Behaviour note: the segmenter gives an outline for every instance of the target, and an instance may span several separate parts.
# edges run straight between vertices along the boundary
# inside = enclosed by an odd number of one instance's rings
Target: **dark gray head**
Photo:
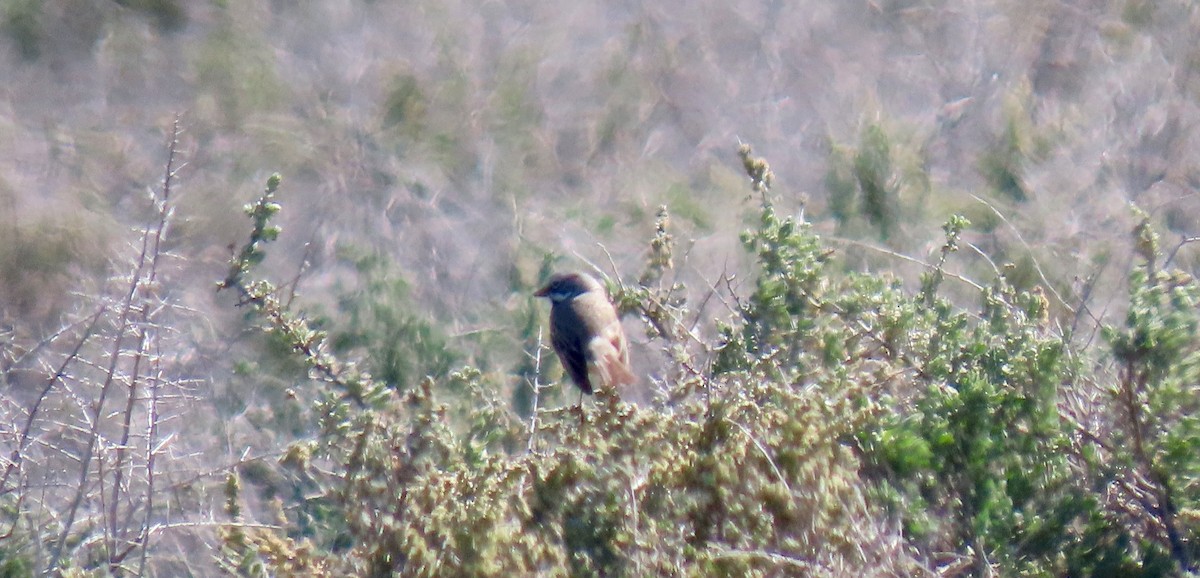
[[[603,290],[602,286],[592,277],[583,273],[568,272],[570,273],[560,273],[552,275],[545,285],[534,294],[536,296],[549,298],[552,303],[563,303],[590,291]]]

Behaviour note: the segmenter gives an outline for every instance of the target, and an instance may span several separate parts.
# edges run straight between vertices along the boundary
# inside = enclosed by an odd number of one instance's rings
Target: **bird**
[[[534,293],[535,296],[548,298],[551,302],[550,325],[551,343],[567,374],[583,394],[593,394],[595,387],[607,388],[631,384],[637,380],[630,367],[627,343],[617,312],[600,283],[588,274],[576,272],[553,274],[543,287]]]

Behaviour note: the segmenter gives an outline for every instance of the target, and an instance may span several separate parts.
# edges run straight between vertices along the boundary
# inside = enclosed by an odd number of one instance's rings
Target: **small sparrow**
[[[603,287],[591,276],[581,273],[560,273],[552,276],[543,288],[535,292],[536,296],[549,298],[552,305],[550,317],[550,333],[552,345],[567,373],[584,394],[593,394],[594,386],[609,387],[634,383],[636,379],[629,366],[629,355],[625,337],[615,309],[609,300]]]

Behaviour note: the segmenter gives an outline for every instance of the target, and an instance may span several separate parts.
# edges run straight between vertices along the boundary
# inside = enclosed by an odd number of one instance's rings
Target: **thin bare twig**
[[[1051,293],[1060,304],[1068,310],[1074,313],[1075,309],[1062,298],[1044,272],[1039,262],[1033,255],[1033,251],[1029,244],[1025,241],[1018,228],[1009,221],[1006,216],[993,205],[987,201],[976,195],[971,194],[971,197],[988,208],[1012,230],[1017,239],[1027,251],[1034,266],[1047,291]]]
[[[862,248],[870,250],[902,260],[917,264],[929,269],[935,269],[936,265],[892,250],[876,246],[871,244],[856,240],[837,237],[825,237],[829,240]],[[983,291],[984,287],[980,284],[973,281],[961,275],[943,270],[943,275],[961,282],[979,291]]]
[[[122,300],[114,329],[114,335],[98,396],[85,416],[89,423],[84,451],[79,457],[79,472],[73,497],[67,508],[58,538],[51,546],[45,573],[53,574],[58,568],[78,515],[79,508],[91,487],[88,481],[93,459],[97,457],[103,435],[100,430],[104,421],[106,401],[118,379],[118,367],[125,351],[125,340],[131,334],[137,336],[138,352],[129,384],[130,390],[121,442],[116,445],[115,475],[111,498],[106,510],[110,518],[103,526],[106,541],[115,540],[118,534],[117,515],[123,489],[123,461],[129,438],[132,410],[136,397],[137,372],[144,354],[145,334],[151,313],[148,294],[156,290],[158,265],[162,254],[162,240],[167,230],[173,210],[170,200],[171,185],[179,170],[175,162],[178,151],[179,124],[177,119],[171,134],[161,196],[156,195],[154,199],[159,218],[154,229],[143,230],[140,249]],[[105,465],[102,461],[99,465],[100,494],[102,505],[105,499]],[[134,302],[140,293],[148,293],[139,303]]]
[[[1172,249],[1164,263],[1164,268],[1169,267],[1181,249],[1186,245],[1197,242],[1200,242],[1200,236],[1181,236],[1180,242]]]
[[[155,339],[152,335],[153,317],[157,310],[148,306],[157,288],[158,271],[163,249],[163,244],[173,212],[171,201],[172,185],[176,174],[175,163],[179,147],[180,121],[176,117],[168,146],[168,156],[160,194],[153,199],[158,209],[158,217],[154,230],[147,229],[142,233],[150,239],[150,257],[144,281],[134,280],[143,286],[138,321],[135,325],[137,344],[128,383],[129,390],[126,407],[123,417],[121,440],[117,446],[114,465],[114,479],[109,516],[109,530],[114,540],[125,534],[128,528],[119,525],[118,511],[123,500],[120,494],[124,491],[123,478],[126,469],[124,464],[131,437],[137,402],[140,397],[139,384],[143,381],[141,370],[148,353],[151,341]],[[107,551],[116,552],[115,543]]]
[[[533,379],[530,385],[533,389],[533,395],[529,431],[529,436],[526,451],[532,453],[538,428],[537,421],[540,402],[540,393],[543,387],[540,383],[541,362],[543,347],[543,335],[540,327],[535,351],[532,356],[534,361],[534,374]]]
[[[727,421],[735,426],[742,431],[764,457],[767,461],[779,481],[791,496],[791,488],[786,478],[781,471],[765,446],[759,442],[750,430],[735,420],[727,419]]]
[[[712,557],[719,559],[726,558],[755,559],[770,563],[776,566],[786,567],[806,574],[820,575],[828,573],[829,569],[817,563],[796,558],[779,553],[762,550],[750,550],[718,547],[714,546],[710,550]]]
[[[3,476],[0,480],[0,495],[4,495],[10,492],[7,486],[10,475],[22,462],[25,449],[29,444],[33,425],[43,404],[56,384],[66,375],[67,367],[77,359],[83,346],[92,335],[99,320],[107,310],[106,305],[101,305],[98,309],[87,321],[88,325],[72,350],[54,372],[47,378],[46,383],[28,414],[16,447],[11,455]]]

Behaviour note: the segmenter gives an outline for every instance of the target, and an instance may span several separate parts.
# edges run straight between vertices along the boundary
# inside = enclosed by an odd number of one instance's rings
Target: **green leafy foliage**
[[[250,35],[243,20],[253,18],[249,8],[234,3],[229,10],[220,12],[220,24],[212,29],[203,43],[192,57],[197,76],[197,82],[203,96],[198,103],[196,115],[218,126],[237,126],[250,117],[273,110],[283,101],[286,85],[278,76],[269,49],[261,39]],[[169,21],[174,17],[166,16]]]
[[[1102,465],[1125,492],[1136,493],[1142,510],[1134,517],[1151,520],[1157,529],[1152,538],[1181,566],[1195,572],[1199,553],[1194,538],[1200,530],[1200,494],[1197,489],[1200,478],[1200,413],[1200,399],[1196,385],[1200,380],[1200,341],[1196,332],[1200,322],[1197,310],[1200,289],[1188,273],[1155,269],[1155,240],[1145,219],[1135,232],[1146,266],[1131,273],[1133,292],[1123,327],[1108,328],[1104,334],[1110,344],[1117,376],[1109,391],[1119,425],[1106,449],[1110,460]],[[1136,488],[1128,485],[1131,479],[1136,481]]]
[[[1020,202],[1027,201],[1031,194],[1025,175],[1030,165],[1044,158],[1047,145],[1045,136],[1039,133],[1029,110],[1030,90],[1028,83],[1021,83],[1005,99],[1003,109],[1003,123],[989,148],[981,158],[979,165],[980,172],[992,189],[1013,201]]]
[[[339,311],[345,318],[332,335],[331,344],[335,352],[343,355],[362,354],[373,377],[393,388],[403,388],[428,376],[444,377],[461,356],[449,346],[441,332],[428,320],[417,314],[408,296],[408,288],[403,279],[390,270],[389,262],[380,254],[357,251],[346,246],[342,252],[345,259],[352,262],[358,283],[356,287],[345,289],[339,297]]]
[[[290,460],[295,472],[319,479],[331,490],[318,500],[339,513],[310,529],[318,551],[332,551],[339,544],[354,544],[334,570],[368,575],[527,574],[554,568],[579,576],[636,576],[682,570],[693,575],[772,575],[780,565],[827,570],[841,563],[866,564],[861,548],[877,530],[856,480],[857,460],[847,441],[867,411],[851,400],[863,393],[842,375],[827,376],[821,385],[802,382],[783,387],[772,379],[781,371],[796,376],[774,357],[760,358],[743,349],[741,368],[718,374],[692,371],[668,389],[672,403],[642,407],[622,402],[610,392],[600,392],[595,406],[563,411],[536,406],[524,421],[495,397],[496,386],[484,375],[467,368],[364,407],[335,394],[315,404],[322,433],[309,460]],[[782,279],[798,273],[793,260],[811,263],[805,280],[815,282],[824,250],[804,228],[775,223],[772,235],[784,254],[773,271]],[[752,332],[766,344],[800,354],[783,336],[796,333],[790,324],[772,326],[789,298],[805,303],[804,287],[776,289],[764,284]],[[672,263],[667,215],[662,211],[645,282],[653,284]],[[322,339],[300,325],[283,323],[277,329],[299,344],[297,352],[323,351]],[[243,542],[257,545],[256,561],[277,560],[267,532],[250,530]],[[244,269],[235,261],[230,277],[253,298],[265,286],[236,275]],[[665,327],[673,310],[644,307],[647,316],[655,310]],[[340,381],[331,378],[331,393],[345,389]],[[311,365],[322,367],[337,365],[317,359]],[[763,221],[775,222],[768,209]]]
[[[416,137],[421,135],[425,124],[428,105],[427,98],[424,94],[416,77],[410,74],[402,74],[393,79],[386,98],[383,104],[383,124],[386,128],[393,129],[407,136]]]
[[[843,230],[855,231],[861,228],[864,222],[877,237],[885,241],[893,240],[911,211],[910,205],[921,203],[930,187],[925,169],[925,152],[920,144],[907,137],[889,129],[881,121],[872,121],[864,125],[859,136],[857,147],[845,146],[831,141],[824,183],[829,195],[829,210]]]
[[[116,0],[119,4],[153,17],[158,27],[166,31],[177,31],[187,23],[187,13],[182,3],[177,0]]]
[[[16,548],[7,546],[0,549],[0,578],[24,578],[34,576],[34,572],[32,562],[23,555],[16,553]],[[11,540],[18,539],[10,533],[5,540]]]
[[[1020,291],[1001,275],[979,290],[978,310],[961,310],[940,295],[949,263],[969,222],[958,216],[947,221],[941,254],[912,293],[898,281],[829,267],[836,256],[803,220],[779,216],[769,199],[770,169],[743,146],[743,163],[763,201],[757,226],[741,236],[757,267],[753,285],[708,343],[680,325],[689,305],[661,282],[673,263],[668,214],[660,210],[646,268],[636,287],[614,287],[618,310],[639,315],[671,354],[671,376],[653,402],[631,405],[609,390],[579,408],[551,409],[542,394],[542,355],[531,355],[520,375],[531,384],[514,408],[503,400],[497,378],[467,367],[424,378],[407,371],[386,384],[327,353],[326,337],[280,306],[266,282],[247,280],[272,213],[271,191],[247,211],[256,222],[250,242],[233,264],[224,286],[236,289],[327,385],[311,410],[320,432],[315,440],[294,445],[280,465],[315,491],[302,506],[281,504],[286,531],[247,529],[224,533],[223,566],[243,572],[379,575],[765,576],[784,575],[906,575],[931,571],[929,560],[966,575],[1157,576],[1193,568],[1200,427],[1195,420],[1197,289],[1189,276],[1137,271],[1126,327],[1106,331],[1119,372],[1110,403],[1091,408],[1114,425],[1100,431],[1077,420],[1066,400],[1093,382],[1079,349],[1051,323],[1049,303],[1042,289]],[[405,295],[383,265],[370,258],[357,261],[367,289],[362,309],[346,309],[360,326],[384,320]],[[355,344],[387,359],[371,342],[395,340],[395,333],[364,329]],[[1147,492],[1115,504],[1107,487]],[[433,357],[446,368],[453,358],[435,354],[444,342],[429,342]],[[532,345],[537,316],[530,315],[524,333]],[[237,491],[230,491],[229,515],[238,518]]]
[[[102,251],[106,236],[105,223],[78,217],[74,218],[49,217],[32,223],[17,222],[0,233],[0,299],[11,306],[21,309],[32,318],[51,318],[66,305],[64,293],[58,290],[71,275],[72,268],[103,270],[104,257]]]
[[[37,0],[13,0],[4,4],[2,8],[0,28],[15,47],[18,53],[24,60],[31,61],[37,59],[42,53],[42,43],[45,32],[39,21],[41,14],[41,3]]]

